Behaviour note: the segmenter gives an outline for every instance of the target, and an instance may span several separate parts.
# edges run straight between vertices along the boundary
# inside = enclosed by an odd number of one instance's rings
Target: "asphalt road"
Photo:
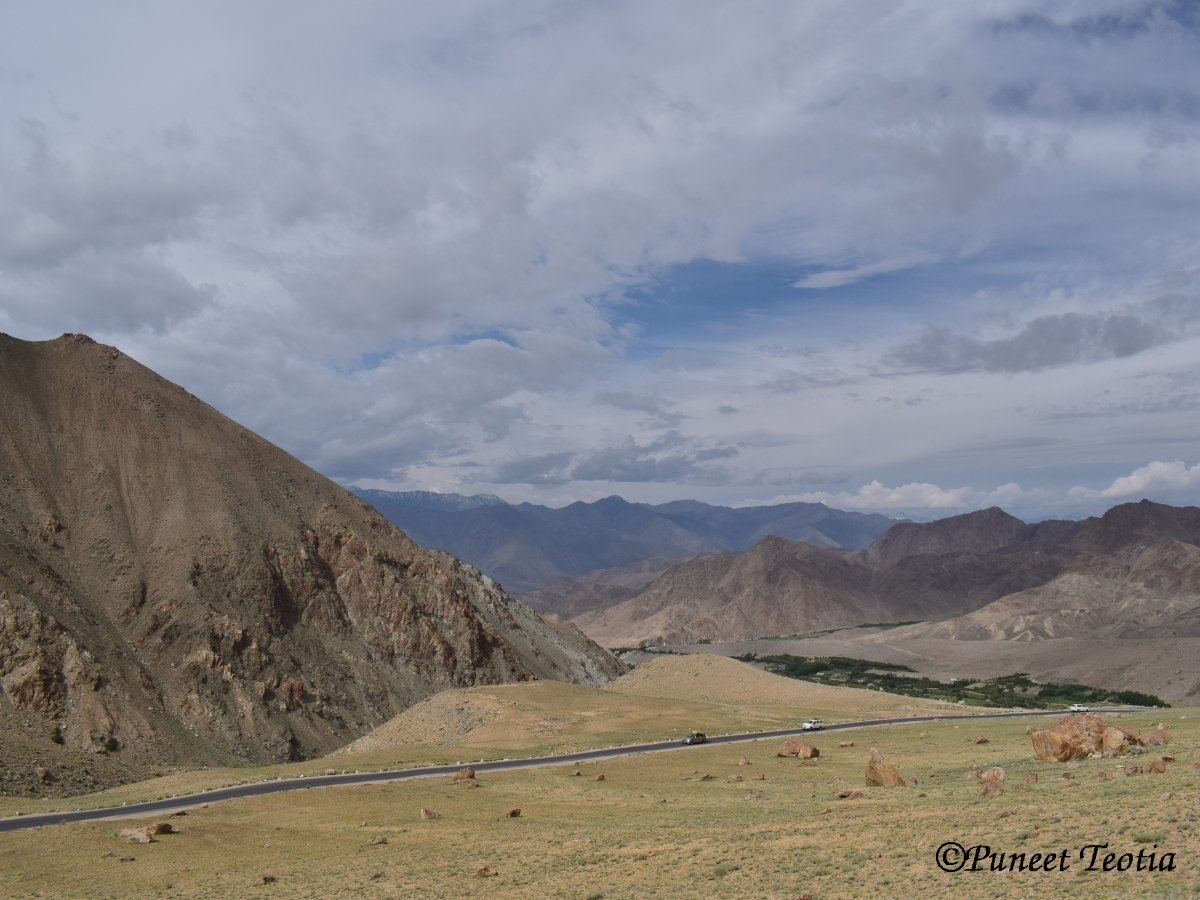
[[[55,824],[142,816],[154,813],[171,811],[234,799],[309,788],[364,784],[452,774],[462,768],[461,764],[416,768],[280,779],[210,790],[194,794],[123,806],[5,818],[0,819],[0,833]],[[521,758],[468,763],[478,773],[495,772],[522,768],[600,760],[633,754],[685,749],[680,739],[659,742],[621,746],[546,757]],[[1064,716],[1063,711],[1012,711],[964,715],[929,715],[867,720],[827,725],[822,731],[829,732],[893,724],[909,724],[946,720],[969,720],[1037,716]],[[707,744],[728,744],[766,739],[786,738],[810,733],[798,728],[715,736],[708,738]],[[1105,708],[1104,712],[1138,712],[1143,708],[1126,707],[1122,708]]]

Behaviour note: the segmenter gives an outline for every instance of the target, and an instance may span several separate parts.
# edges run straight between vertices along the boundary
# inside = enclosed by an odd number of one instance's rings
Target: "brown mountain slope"
[[[1029,525],[996,507],[925,523],[897,523],[865,549],[866,558],[875,565],[892,565],[907,557],[918,555],[937,555],[955,552],[987,553],[1004,550],[1032,550],[1073,534],[1081,527],[1075,522],[1050,521]]]
[[[569,628],[551,626],[469,566],[422,550],[366,504],[285,453],[117,351],[78,335],[32,344],[0,336],[0,705],[47,717],[62,728],[68,749],[92,750],[115,738],[121,756],[170,761],[253,760],[321,754],[354,739],[429,694],[448,687],[543,678],[603,684],[621,669],[613,658]]]
[[[893,630],[886,638],[890,641],[913,639],[994,640],[1040,641],[1049,639],[1172,638],[1200,637],[1200,546],[1168,540],[1148,547],[1125,547],[1104,555],[1085,553],[1074,560],[1060,575],[1044,585],[1009,595],[967,615],[942,622],[910,626]]]

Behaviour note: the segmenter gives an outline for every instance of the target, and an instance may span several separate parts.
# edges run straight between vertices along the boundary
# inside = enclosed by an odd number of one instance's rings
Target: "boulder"
[[[913,777],[909,779],[908,784],[912,786],[914,786],[918,784],[918,780],[914,777]]]
[[[432,810],[425,808],[420,808],[420,816],[422,820],[430,820],[438,818],[439,814]]]
[[[371,838],[367,841],[367,845],[373,846],[382,845],[386,845],[388,842],[386,837],[380,836],[375,837]]]
[[[967,776],[970,779],[978,780],[983,774],[983,770],[977,765],[972,765],[968,771]]]
[[[1128,746],[1139,746],[1144,743],[1136,731],[1107,723],[1098,716],[1082,715],[1066,717],[1050,728],[1029,733],[1037,757],[1045,761],[1067,762],[1089,756],[1094,753],[1103,752],[1106,731],[1114,730],[1122,733]],[[1118,746],[1123,742],[1110,732],[1108,739],[1110,746]]]
[[[143,830],[150,834],[168,834],[175,833],[174,825],[168,823],[157,823],[144,827]]]
[[[1111,726],[1104,729],[1102,735],[1101,752],[1106,756],[1115,756],[1128,754],[1130,746],[1128,736],[1121,729]]]
[[[1173,753],[1166,753],[1161,758],[1163,762],[1174,762],[1176,758]]]
[[[473,780],[477,777],[475,771],[472,767],[468,766],[456,771],[452,777],[455,783]]]
[[[736,765],[741,766],[745,766],[749,764],[748,757],[742,756],[737,761]]]
[[[753,776],[752,776],[750,780],[765,780],[765,774],[758,774]]]
[[[973,743],[977,745],[982,744],[986,744],[990,742],[986,737],[982,736],[977,736],[973,739]]]
[[[819,751],[816,747],[799,740],[788,740],[783,743],[777,752],[777,756],[782,757],[797,757],[801,759],[811,759],[819,756]]]
[[[839,744],[840,747],[845,748],[854,746],[854,742],[852,741],[844,741]]]
[[[1143,769],[1141,765],[1135,764],[1128,764],[1124,767],[1123,771],[1126,776],[1139,775],[1143,774]]]
[[[926,732],[921,732],[918,737],[924,739],[929,737],[928,733]]]
[[[865,797],[865,792],[861,790],[844,789],[836,793],[835,797],[839,799],[856,799]]]
[[[35,770],[38,779],[42,781],[47,781],[50,777],[50,773],[49,769],[38,765]]]
[[[713,776],[710,774],[703,774],[699,780],[702,781],[709,781],[713,780]]]
[[[1166,732],[1160,729],[1147,736],[1144,740],[1145,746],[1156,746],[1166,744],[1169,739]]]
[[[799,761],[798,765],[807,767],[816,766],[817,764],[815,760],[809,759],[803,759]]]
[[[1166,764],[1161,760],[1154,760],[1146,768],[1147,774],[1161,774],[1166,772]]]
[[[987,798],[1000,795],[1003,791],[1003,787],[995,781],[983,783],[981,790],[980,796]]]
[[[743,776],[739,775],[732,775],[727,777],[727,781],[732,782],[743,782]]]
[[[597,781],[604,781],[605,777],[603,773],[600,773],[595,776],[594,780]]]
[[[999,783],[1005,781],[1005,770],[1001,767],[994,767],[981,774],[980,781],[987,783]]]
[[[479,867],[475,873],[475,877],[481,878],[497,876],[499,874],[497,871],[487,867]]]
[[[516,818],[521,816],[521,809],[517,808],[512,808],[507,811],[506,817],[511,818]]]
[[[871,748],[865,772],[866,785],[870,787],[904,786],[905,782],[902,776],[889,764],[885,760],[881,753],[877,749]]]

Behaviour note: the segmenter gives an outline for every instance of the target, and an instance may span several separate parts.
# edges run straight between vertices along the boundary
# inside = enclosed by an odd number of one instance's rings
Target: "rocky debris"
[[[1003,791],[1003,787],[995,781],[983,783],[980,793],[981,797],[987,798],[1000,795]]]
[[[1161,758],[1163,762],[1174,762],[1176,758],[1173,753],[1166,753]]]
[[[743,782],[743,776],[739,775],[733,775],[729,776],[725,779],[729,782]]]
[[[856,799],[865,797],[865,791],[856,789],[844,789],[835,793],[835,797],[839,799]]]
[[[981,736],[976,736],[973,740],[974,745],[986,744],[990,742],[987,737]]]
[[[38,779],[44,782],[50,780],[50,770],[39,765],[35,770]]]
[[[516,818],[521,816],[521,808],[512,808],[507,811],[506,817],[511,818]]]
[[[713,776],[710,774],[705,774],[700,777],[700,781],[704,782],[713,780]]]
[[[803,741],[799,740],[788,740],[783,743],[777,752],[777,757],[797,757],[801,759],[811,759],[819,756],[819,750],[814,746],[810,745]]]
[[[143,844],[154,842],[154,835],[178,833],[170,823],[156,823],[151,825],[122,830],[118,836],[128,838],[131,842]]]
[[[749,760],[746,756],[742,756],[737,761],[736,765],[740,766],[744,766],[749,765]]]
[[[1150,762],[1146,768],[1146,772],[1149,774],[1163,774],[1166,770],[1166,764],[1161,760],[1155,760]]]
[[[985,783],[994,782],[998,783],[1005,781],[1005,771],[1003,767],[993,767],[985,772],[980,776],[980,780]]]
[[[576,770],[571,773],[573,777],[577,777],[581,776],[581,771],[577,770]]]
[[[977,780],[982,776],[983,770],[977,765],[973,764],[968,771],[967,776],[970,779]]]
[[[913,777],[909,779],[908,784],[912,786],[914,786],[918,784],[918,782],[917,778]]]
[[[458,783],[466,781],[472,781],[476,779],[476,772],[472,767],[468,766],[458,770],[453,774],[452,778],[455,783]]]
[[[750,780],[756,781],[765,780],[765,774],[757,774],[752,776]]]
[[[1123,771],[1126,776],[1139,775],[1143,774],[1143,767],[1138,764],[1126,764],[1123,769]]]
[[[815,760],[811,759],[801,759],[798,763],[799,766],[816,766],[817,764]]]
[[[1079,715],[1065,718],[1049,729],[1034,731],[1030,735],[1035,753],[1043,761],[1067,762],[1104,752],[1107,731],[1108,745],[1114,748],[1140,746],[1144,743],[1137,731],[1108,723],[1096,715]],[[1113,732],[1121,732],[1125,741],[1119,740]]]
[[[1156,746],[1166,744],[1169,738],[1164,730],[1160,729],[1147,736],[1144,740],[1145,746]]]
[[[119,858],[119,862],[129,862],[136,861],[136,857],[132,856],[123,856]]]
[[[604,781],[605,777],[603,773],[599,773],[601,774],[597,774],[594,778],[595,781]]]
[[[756,789],[749,792],[746,798],[750,800],[758,799],[762,799],[764,796],[764,791]]]
[[[881,753],[877,749],[871,748],[865,772],[865,780],[868,787],[878,786],[882,787],[895,786],[904,786],[905,782],[902,776],[889,764],[885,760]]]
[[[271,875],[261,875],[261,884],[269,884],[277,882],[278,880],[277,876]]]
[[[1023,781],[1023,786],[1029,787],[1036,784],[1038,779],[1037,773],[1030,772],[1025,774]]]
[[[371,846],[386,845],[388,842],[387,838],[383,836],[377,836],[369,839],[366,843]]]
[[[499,872],[486,866],[478,868],[475,872],[475,877],[480,878],[499,876]]]
[[[430,820],[439,818],[439,814],[431,809],[421,808],[420,811],[420,818],[423,820]]]
[[[919,738],[923,739],[927,739],[930,735],[926,732],[922,732],[919,734]]]
[[[851,740],[849,741],[843,741],[838,745],[843,748],[853,747],[855,743]]]
[[[1129,750],[1131,745],[1127,734],[1121,729],[1109,726],[1103,730],[1100,751],[1104,756],[1114,756],[1125,755]]]

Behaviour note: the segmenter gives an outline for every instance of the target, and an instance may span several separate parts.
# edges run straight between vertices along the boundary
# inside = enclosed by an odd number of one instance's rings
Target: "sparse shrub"
[[[56,726],[52,735],[51,736],[51,741],[56,744],[60,745],[64,745],[64,738],[60,727]]]
[[[1161,842],[1165,836],[1163,832],[1142,831],[1133,833],[1133,838],[1136,842],[1144,844],[1152,844]]]
[[[109,736],[105,742],[104,749],[108,752],[116,752],[119,748],[119,743],[113,736]]]

